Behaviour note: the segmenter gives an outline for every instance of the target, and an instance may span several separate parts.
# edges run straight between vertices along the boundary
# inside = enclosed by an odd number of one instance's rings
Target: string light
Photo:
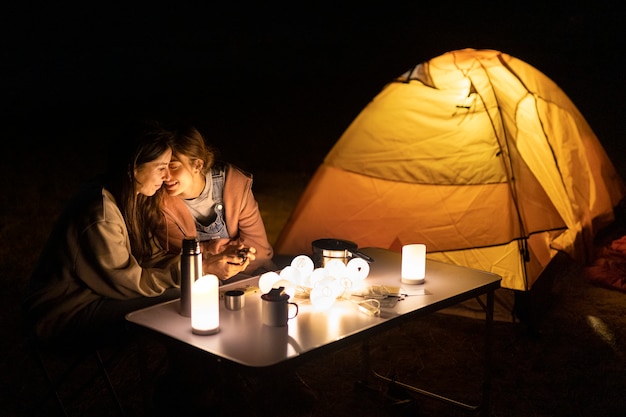
[[[313,260],[306,255],[297,255],[291,263],[278,273],[270,272],[260,275],[259,286],[263,294],[278,286],[284,287],[286,292],[292,297],[296,294],[307,294],[315,307],[322,309],[330,307],[339,298],[362,286],[365,279],[369,273],[369,264],[361,258],[352,258],[347,264],[338,259],[330,259],[322,268],[315,268]]]

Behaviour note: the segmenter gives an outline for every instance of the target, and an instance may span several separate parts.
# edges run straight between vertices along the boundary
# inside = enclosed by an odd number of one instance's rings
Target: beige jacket
[[[36,335],[43,340],[60,333],[77,312],[102,296],[121,300],[139,297],[150,297],[162,294],[166,289],[180,286],[180,258],[155,247],[154,256],[142,265],[132,256],[127,229],[121,213],[111,193],[99,186],[93,186],[86,189],[73,201],[56,224],[31,278],[31,284],[24,303],[26,317],[34,326]]]

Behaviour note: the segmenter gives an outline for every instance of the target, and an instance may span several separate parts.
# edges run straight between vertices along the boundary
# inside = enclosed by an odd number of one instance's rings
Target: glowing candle
[[[425,282],[426,244],[410,244],[402,246],[402,259],[401,282],[408,284],[421,284]]]
[[[191,319],[192,331],[194,334],[205,335],[213,334],[219,332],[219,283],[218,278],[214,275],[209,274],[201,277],[193,283],[192,288]]]

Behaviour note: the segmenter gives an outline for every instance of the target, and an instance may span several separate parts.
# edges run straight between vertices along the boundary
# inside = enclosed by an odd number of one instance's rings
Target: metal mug
[[[286,326],[288,321],[289,320],[297,316],[299,309],[298,304],[289,301],[289,295],[284,293],[284,287],[272,288],[269,292],[261,296],[262,302],[262,323],[267,326],[278,327]],[[290,314],[290,309],[293,310],[290,306],[294,306],[296,308],[291,316]]]
[[[224,302],[226,309],[231,310],[239,310],[243,308],[245,304],[245,294],[243,290],[229,290],[224,293]]]

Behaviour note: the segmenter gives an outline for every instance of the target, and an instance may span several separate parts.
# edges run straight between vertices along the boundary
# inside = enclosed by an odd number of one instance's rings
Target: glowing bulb
[[[338,259],[330,259],[326,264],[324,268],[326,272],[326,276],[329,276],[337,278],[341,278],[347,276],[346,266],[343,262]]]
[[[319,309],[326,309],[330,307],[334,303],[335,299],[331,290],[327,286],[319,285],[312,289],[310,294],[310,298],[312,305]]]
[[[301,274],[299,270],[294,267],[288,265],[281,270],[279,275],[281,279],[287,280],[296,285],[300,285],[301,281]]]
[[[335,298],[337,298],[343,295],[345,289],[351,287],[351,283],[347,277],[342,277],[344,278],[333,279],[330,286]]]
[[[346,290],[350,289],[353,285],[353,284],[352,280],[348,277],[344,277],[336,280],[339,285],[345,290]]]
[[[259,279],[259,287],[263,295],[269,292],[272,288],[274,283],[280,280],[281,278],[279,274],[273,271],[269,271],[261,275]]]
[[[368,276],[370,269],[369,263],[361,258],[352,258],[348,263],[346,267],[347,269],[348,277],[354,282],[363,280]]]
[[[291,266],[298,270],[303,280],[307,279],[314,270],[314,263],[312,259],[306,255],[299,255],[292,259]]]
[[[309,283],[310,287],[314,287],[316,283],[317,283],[325,278],[326,274],[326,272],[324,268],[317,268],[315,269],[314,269],[310,276],[309,281]]]

